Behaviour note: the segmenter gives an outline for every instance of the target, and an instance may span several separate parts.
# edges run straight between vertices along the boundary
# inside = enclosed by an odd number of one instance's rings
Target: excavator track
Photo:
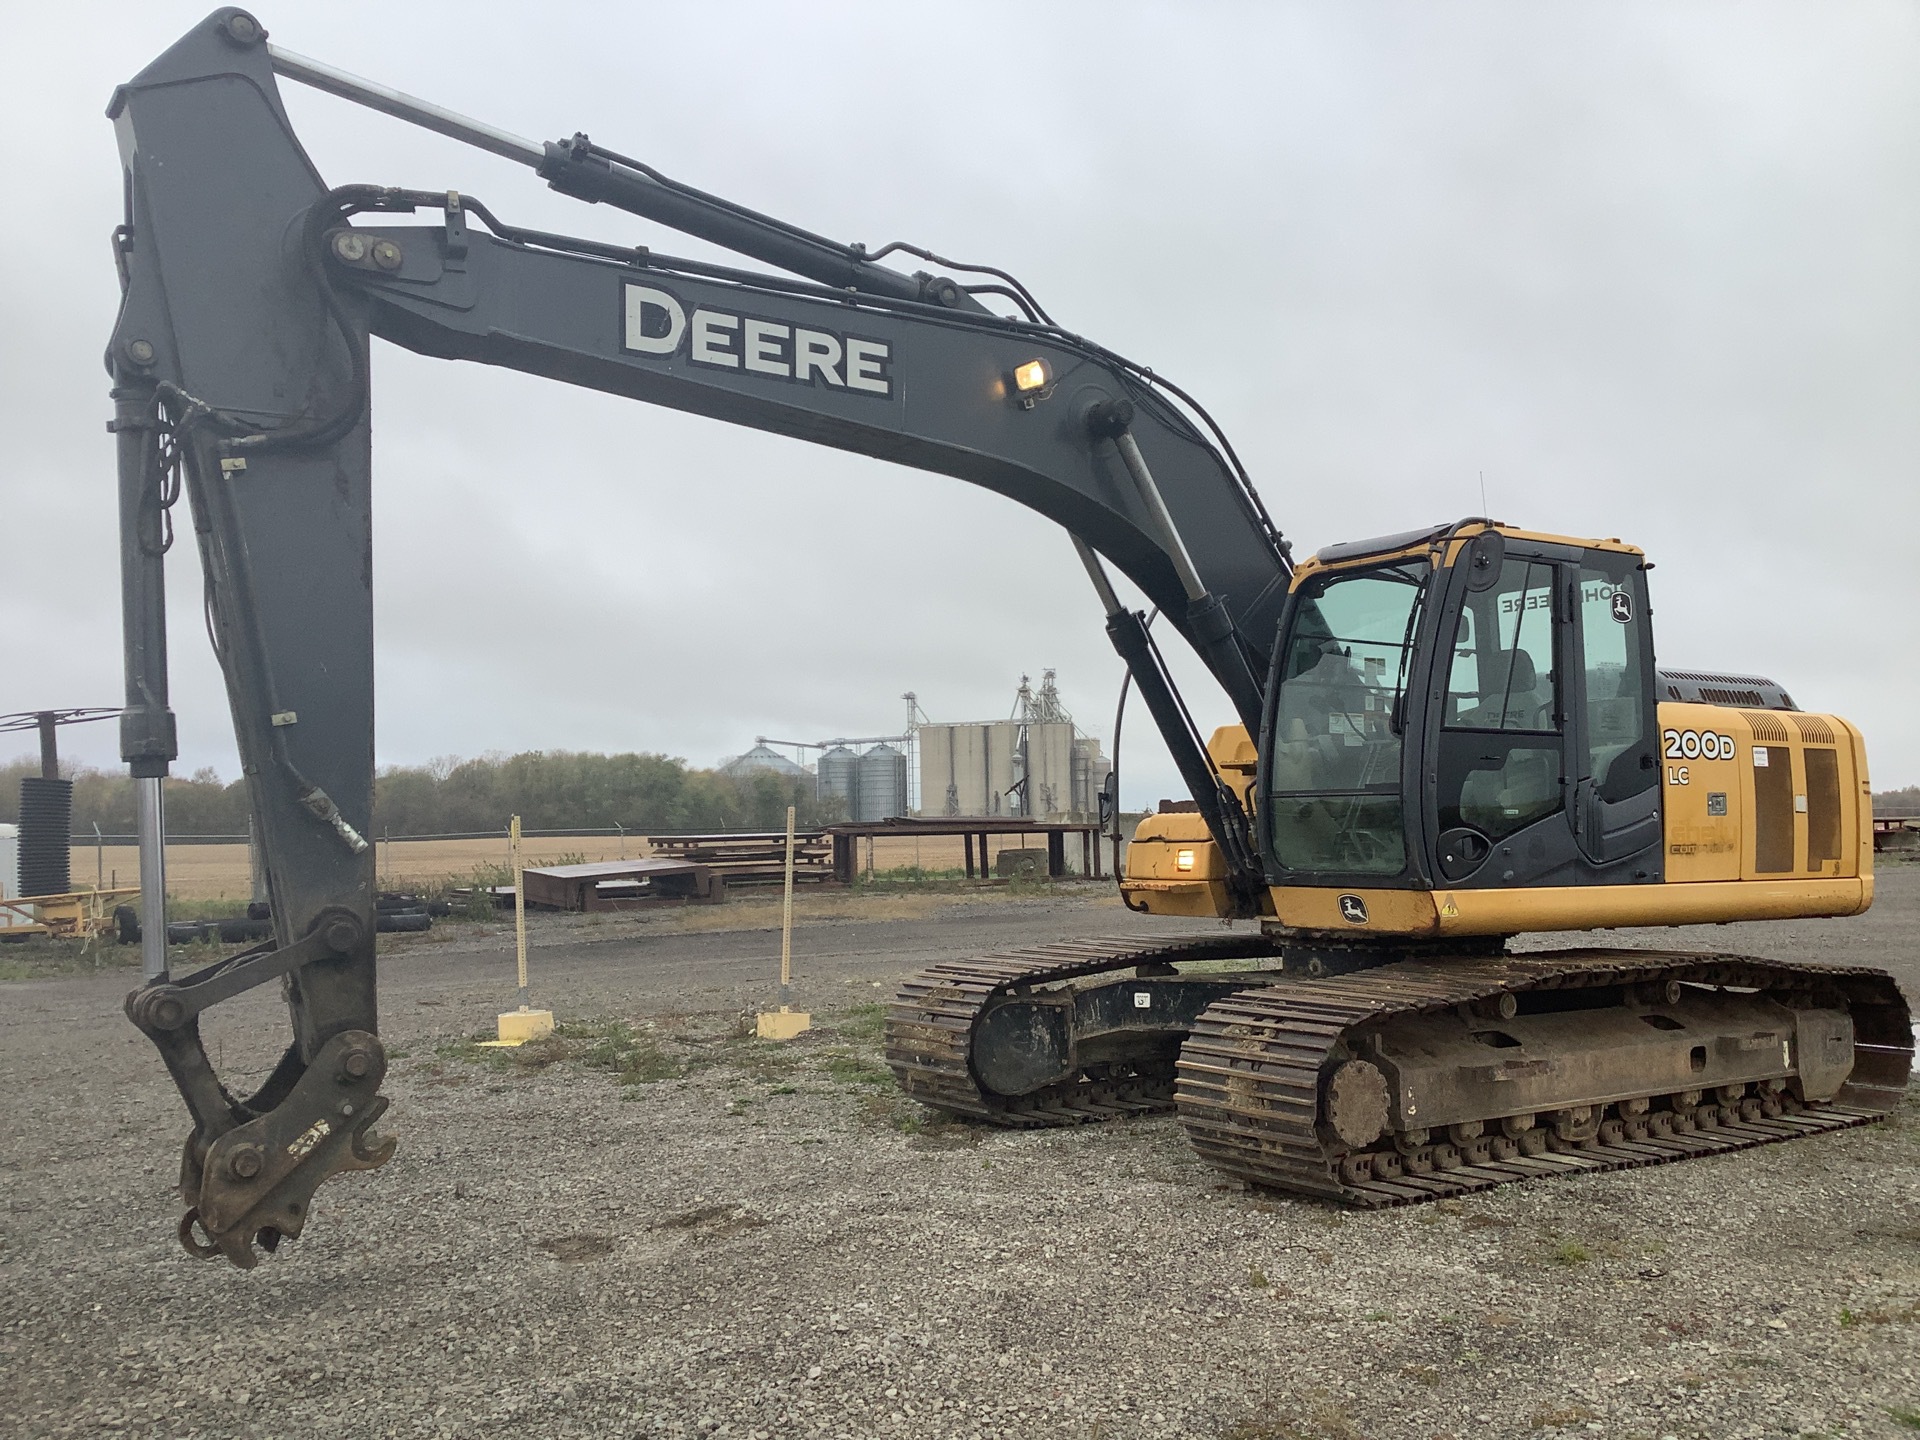
[[[1273,943],[1258,934],[1096,939],[1023,948],[934,966],[903,986],[887,1013],[886,1056],[906,1095],[951,1114],[1007,1128],[1060,1127],[1176,1108],[1197,1152],[1219,1170],[1253,1184],[1367,1209],[1416,1203],[1526,1179],[1637,1167],[1727,1152],[1869,1123],[1892,1111],[1904,1093],[1914,1048],[1909,1008],[1889,975],[1873,969],[1798,965],[1733,955],[1619,950],[1404,959],[1330,977],[1210,974],[1218,996],[1197,1012],[1176,1052],[1142,1050],[1132,1062],[1091,1064],[1058,1081],[1011,1095],[982,1082],[976,1046],[999,1008],[1055,999],[1100,976],[1142,988],[1192,962],[1274,959]],[[1374,1062],[1397,1077],[1432,1059],[1435,1023],[1502,1048],[1475,1052],[1456,1070],[1525,1100],[1528,1084],[1554,1072],[1579,1072],[1582,1054],[1538,1043],[1538,1016],[1583,1030],[1605,1020],[1680,1032],[1714,1009],[1693,1055],[1747,1053],[1746,1072],[1704,1073],[1704,1089],[1663,1081],[1642,1090],[1605,1087],[1542,1104],[1470,1111],[1430,1130],[1398,1115]],[[1809,1080],[1824,1033],[1807,1020],[1825,1020],[1843,1057],[1830,1085]],[[1590,1040],[1584,1058],[1606,1050]]]
[[[1196,1150],[1216,1168],[1253,1184],[1370,1208],[1416,1203],[1531,1178],[1637,1167],[1727,1152],[1873,1122],[1895,1108],[1904,1092],[1914,1047],[1909,1010],[1891,976],[1869,969],[1794,965],[1736,956],[1642,951],[1592,951],[1393,963],[1333,978],[1295,980],[1240,992],[1208,1006],[1179,1052],[1176,1108]],[[1524,1002],[1552,1006],[1587,995],[1673,996],[1728,997],[1729,1004],[1818,995],[1851,1018],[1853,1065],[1831,1100],[1808,1103],[1784,1080],[1731,1084],[1701,1092],[1660,1087],[1610,1102],[1555,1111],[1490,1114],[1434,1130],[1409,1130],[1385,1115],[1386,1091],[1367,1095],[1372,1079],[1361,1073],[1346,1096],[1335,1091],[1349,1062],[1409,1050],[1409,1021],[1469,1015],[1490,1034]],[[1483,1071],[1511,1067],[1514,1082],[1542,1073],[1553,1062],[1543,1057],[1501,1062],[1493,1050]],[[1380,1135],[1364,1139],[1376,1119],[1387,1119]],[[1359,1127],[1349,1144],[1337,1131]]]
[[[1272,958],[1272,944],[1257,933],[1201,937],[1104,937],[1016,949],[933,966],[902,986],[886,1016],[885,1055],[905,1094],[935,1108],[985,1123],[1014,1128],[1052,1127],[1168,1110],[1173,1104],[1174,1070],[1171,1062],[1106,1068],[1016,1096],[996,1093],[977,1079],[970,1057],[978,1021],[995,1000],[1026,990],[1127,969],[1169,967],[1176,962]]]

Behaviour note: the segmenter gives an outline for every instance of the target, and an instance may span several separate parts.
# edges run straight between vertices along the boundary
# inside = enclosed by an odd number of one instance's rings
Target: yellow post
[[[510,818],[509,831],[510,864],[514,888],[519,1009],[524,1012],[528,1009],[527,947],[524,896],[524,881],[521,848],[521,818],[516,815]]]
[[[789,805],[786,816],[783,911],[780,982],[780,1009],[776,1012],[761,1012],[757,1017],[757,1033],[760,1038],[780,1040],[791,1039],[810,1028],[810,1014],[790,1009],[791,949],[795,864],[795,808]]]
[[[795,867],[795,807],[788,806],[786,816],[781,971],[781,999],[784,1007],[790,996],[791,964],[791,944]]]
[[[518,1011],[503,1013],[498,1016],[498,1040],[482,1044],[500,1046],[517,1046],[552,1033],[555,1024],[551,1010],[531,1010],[528,1003],[528,975],[523,866],[521,852],[521,823],[519,815],[512,816],[508,829],[510,866],[514,885],[518,991]]]

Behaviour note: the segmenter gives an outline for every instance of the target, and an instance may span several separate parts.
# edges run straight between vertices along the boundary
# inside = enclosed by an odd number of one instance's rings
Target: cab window
[[[1451,728],[1553,732],[1559,731],[1553,632],[1553,566],[1545,561],[1509,559],[1495,588],[1470,596],[1457,624],[1451,661],[1444,723]]]
[[[1283,651],[1271,750],[1272,824],[1276,859],[1292,870],[1380,875],[1398,874],[1405,866],[1401,787],[1402,724],[1407,683],[1430,569],[1422,561],[1318,577],[1304,586]]]
[[[1554,632],[1555,565],[1545,560],[1509,557],[1494,587],[1466,595],[1456,626],[1448,673],[1436,797],[1438,822],[1443,833],[1463,827],[1490,841],[1504,838],[1559,810],[1564,805],[1562,727]]]
[[[1642,764],[1642,756],[1652,753],[1646,659],[1643,653],[1646,629],[1635,582],[1638,563],[1635,557],[1591,551],[1579,572],[1579,608],[1587,726],[1587,770],[1602,801],[1618,803],[1656,784],[1658,771]]]

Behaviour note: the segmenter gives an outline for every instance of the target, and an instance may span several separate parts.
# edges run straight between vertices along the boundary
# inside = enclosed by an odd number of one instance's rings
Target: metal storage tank
[[[1018,798],[1010,793],[1020,777],[1018,737],[1021,726],[1014,720],[952,724],[924,724],[918,729],[922,815],[1000,816],[1018,813]]]
[[[725,773],[738,775],[761,771],[769,771],[789,777],[799,777],[806,773],[802,766],[762,744],[758,744],[750,750],[724,762],[721,767]]]
[[[19,890],[17,870],[18,854],[17,826],[4,822],[0,827],[0,898],[19,898]],[[0,909],[0,930],[31,923],[31,918],[21,912],[10,909]]]
[[[821,754],[816,766],[817,794],[819,799],[838,798],[844,803],[844,812],[849,819],[854,818],[854,797],[858,759],[851,749],[843,745],[837,745]]]
[[[1020,776],[1016,763],[1019,758],[1019,725],[1013,721],[996,721],[978,727],[981,739],[980,804],[969,813],[993,816],[1018,814],[1018,798],[1011,793]]]
[[[1023,813],[1034,819],[1056,818],[1074,809],[1072,781],[1073,726],[1067,722],[1034,722],[1027,727],[1026,753],[1028,802]]]
[[[917,736],[920,760],[921,814],[928,816],[955,816],[967,813],[960,786],[965,773],[965,756],[960,742],[964,727],[948,724],[929,724],[920,725]]]
[[[920,761],[920,813],[924,816],[947,816],[962,814],[957,782],[959,757],[957,740],[958,726],[927,723],[920,726],[916,735]]]
[[[854,803],[854,819],[861,821],[877,821],[904,814],[907,800],[907,761],[904,753],[883,742],[874,746],[858,758]]]
[[[916,731],[920,815],[927,816],[1017,816],[1060,821],[1094,814],[1108,767],[1098,739],[1078,733],[1062,703],[1051,671],[1046,671],[1037,695],[1023,677],[1015,718],[967,723],[921,722]]]
[[[1100,797],[1105,785],[1108,766],[1099,740],[1089,737],[1075,738],[1073,749],[1073,809],[1087,816],[1097,815]]]

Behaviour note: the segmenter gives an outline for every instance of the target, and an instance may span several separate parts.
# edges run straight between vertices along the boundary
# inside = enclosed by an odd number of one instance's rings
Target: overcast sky
[[[1481,511],[1534,528],[1631,539],[1649,552],[1662,663],[1763,673],[1865,728],[1878,788],[1920,782],[1920,6],[1890,3],[1031,4],[285,4],[258,11],[276,42],[540,140],[582,131],[692,183],[843,240],[904,240],[1014,270],[1060,322],[1158,369],[1200,397],[1229,431],[1278,523],[1305,549]],[[898,730],[908,689],[940,721],[1005,715],[1020,675],[1053,666],[1076,718],[1109,742],[1120,669],[1065,535],[1047,521],[967,484],[487,368],[421,359],[376,342],[374,433],[380,762],[538,748],[661,751],[707,765],[765,733],[797,739]],[[15,4],[0,114],[11,220],[0,232],[1,711],[122,702],[112,450],[101,352],[118,300],[107,240],[121,205],[108,95],[205,13],[199,4]],[[325,179],[469,191],[508,221],[708,255],[695,241],[554,195],[520,167],[286,83],[288,110]],[[225,701],[200,623],[197,560],[185,543],[171,557],[173,680],[185,769],[237,770]],[[1128,805],[1179,792],[1137,709],[1125,755]],[[117,764],[110,725],[65,732],[74,759]],[[1183,665],[1203,724],[1227,712],[1196,664]]]

